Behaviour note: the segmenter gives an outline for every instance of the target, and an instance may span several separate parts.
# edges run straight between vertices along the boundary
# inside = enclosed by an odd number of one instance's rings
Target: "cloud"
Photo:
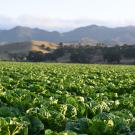
[[[32,27],[36,27],[49,30],[60,30],[60,31],[64,30],[68,30],[73,28],[74,26],[73,27],[73,22],[71,21],[59,19],[56,18],[56,19],[44,17],[45,18],[41,17],[25,16],[20,16],[22,17],[18,17],[16,20],[16,21],[18,25],[22,25]]]
[[[70,30],[76,27],[78,27],[78,23],[77,25],[76,21],[69,20],[49,18],[45,17],[41,17],[25,16],[21,16],[16,18],[6,17],[0,15],[0,29],[8,29],[12,28],[16,26],[26,26],[34,28],[37,27],[39,28],[48,30],[53,31],[53,30],[66,31]]]
[[[34,28],[35,27],[52,31],[56,30],[61,31],[68,31],[73,29],[76,28],[83,26],[89,25],[92,24],[104,24],[103,20],[102,22],[101,22],[97,20],[87,19],[81,19],[67,20],[55,18],[41,17],[36,17],[24,15],[25,16],[22,16],[15,18],[6,17],[0,16],[0,29],[9,29],[16,26],[26,26]]]
[[[100,17],[99,21],[98,19],[92,19],[86,18],[70,20],[61,19],[57,18],[39,17],[30,16],[26,15],[20,16],[16,18],[7,17],[0,15],[0,29],[8,29],[12,28],[16,26],[27,26],[33,28],[37,27],[43,29],[53,31],[55,30],[63,32],[64,31],[68,31],[78,27],[85,26],[93,24],[99,25],[112,27],[121,26],[125,26],[131,24],[129,25],[135,24],[135,21],[125,20],[114,21],[112,20],[107,21],[103,20]]]
[[[16,24],[15,20],[13,18],[7,17],[0,15],[0,29],[8,29],[14,27]]]

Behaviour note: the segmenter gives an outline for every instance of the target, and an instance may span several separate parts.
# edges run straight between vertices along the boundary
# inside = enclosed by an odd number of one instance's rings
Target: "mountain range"
[[[95,43],[104,43],[108,45],[120,44],[135,44],[135,26],[119,27],[114,28],[104,27],[106,26],[88,25],[90,26],[82,27],[78,28],[68,32],[61,33],[57,31],[52,31],[52,32],[37,28],[32,28],[20,26],[15,27],[9,30],[0,30],[0,43],[2,44],[7,43],[18,42],[35,40],[46,41],[57,43],[62,42],[69,43],[78,42],[82,42],[90,44]]]

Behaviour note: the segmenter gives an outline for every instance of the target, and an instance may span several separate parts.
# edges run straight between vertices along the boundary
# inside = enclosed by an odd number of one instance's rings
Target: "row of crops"
[[[135,66],[122,66],[100,65],[67,64],[55,64],[33,63],[21,63],[1,62],[0,65],[0,135],[75,135],[79,134],[98,135],[135,135]]]

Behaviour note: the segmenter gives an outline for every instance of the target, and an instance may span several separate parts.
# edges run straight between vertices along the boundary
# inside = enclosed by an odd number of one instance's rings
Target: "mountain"
[[[39,40],[44,40],[42,41],[46,40],[50,41],[55,42],[59,41],[60,33],[53,31],[55,32],[49,32],[41,29],[35,28],[34,29],[27,27],[18,26],[14,28],[9,30],[0,30],[0,42],[6,42],[4,43],[13,42],[20,42],[24,41]]]
[[[109,45],[120,44],[135,44],[135,27],[133,26],[122,27],[112,28],[101,26],[93,25],[89,25],[91,26],[82,27],[75,29],[71,31],[62,33],[55,31],[50,32],[48,31],[37,28],[33,28],[18,26],[12,29],[8,30],[0,30],[0,43],[2,44],[12,42],[18,42],[35,40],[39,40],[43,41],[46,40],[50,42],[56,42],[54,43],[65,42],[69,43],[72,42],[83,42],[89,44],[98,43],[100,42],[105,43]]]
[[[85,38],[91,40],[95,40],[95,41],[104,43],[109,44],[134,44],[135,42],[135,27],[131,26],[125,27],[109,28],[108,27],[93,25],[89,25],[91,26],[82,27],[66,33],[64,33],[65,38],[66,36],[66,41],[79,41],[81,38],[81,40]]]

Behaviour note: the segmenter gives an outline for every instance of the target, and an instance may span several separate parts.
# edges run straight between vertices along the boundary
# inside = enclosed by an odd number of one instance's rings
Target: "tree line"
[[[69,55],[70,53],[70,62],[79,63],[92,63],[94,60],[95,59],[97,60],[97,64],[99,60],[102,63],[120,63],[122,59],[135,59],[135,45],[130,46],[128,45],[118,46],[118,45],[110,47],[104,46],[100,46],[96,45],[98,46],[61,46],[57,49],[51,53],[45,54],[44,54],[41,52],[33,52],[31,51],[27,57],[27,61],[57,61],[58,58],[63,56],[68,53]]]

